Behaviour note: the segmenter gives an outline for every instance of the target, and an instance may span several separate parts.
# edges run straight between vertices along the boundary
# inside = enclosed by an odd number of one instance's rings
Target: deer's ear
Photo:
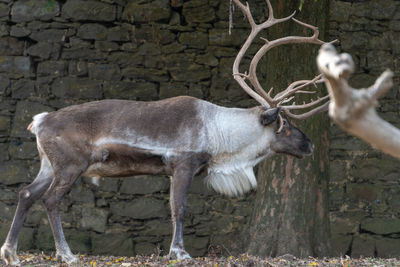
[[[261,118],[260,121],[262,125],[266,126],[276,121],[278,117],[279,111],[280,113],[280,109],[279,107],[277,108],[271,108],[265,111],[261,114]]]

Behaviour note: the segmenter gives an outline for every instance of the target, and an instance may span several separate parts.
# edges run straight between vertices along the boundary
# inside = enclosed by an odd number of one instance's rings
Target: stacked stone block
[[[232,35],[228,36],[228,3],[224,1],[195,0],[189,1],[171,0],[126,1],[122,0],[65,0],[0,0],[0,223],[0,244],[5,240],[17,202],[17,191],[33,180],[38,171],[39,163],[34,136],[25,130],[34,115],[44,111],[53,111],[68,105],[107,98],[139,100],[156,100],[179,95],[189,95],[227,105],[244,106],[252,103],[231,77],[231,66],[235,55],[248,30],[236,12],[238,30]],[[74,252],[121,255],[148,254],[168,251],[172,231],[168,201],[169,179],[165,177],[151,176],[142,176],[134,178],[120,179],[102,178],[98,189],[85,179],[80,179],[62,204],[63,222],[67,238]],[[185,223],[185,243],[190,253],[195,256],[206,255],[210,248],[216,247],[239,235],[251,211],[252,194],[247,198],[232,200],[215,194],[205,186],[201,178],[196,178],[190,190],[188,213]],[[19,245],[22,250],[54,250],[53,240],[44,209],[40,204],[35,204],[30,211],[21,233]]]
[[[141,100],[156,100],[178,95],[190,95],[228,106],[246,106],[254,104],[232,79],[231,71],[233,59],[249,30],[239,11],[234,13],[235,28],[232,36],[228,34],[229,1],[195,0],[186,1],[176,0],[86,0],[0,0],[0,244],[4,240],[16,207],[18,190],[32,181],[37,173],[39,164],[34,137],[26,129],[33,115],[45,111],[52,111],[68,105],[106,98]],[[330,130],[330,207],[332,246],[332,254],[338,255],[391,257],[399,255],[400,209],[398,161],[374,150],[358,139],[351,137],[333,125]],[[62,204],[63,222],[67,238],[74,252],[122,255],[164,253],[168,250],[171,233],[168,202],[169,178],[154,176],[141,176],[136,178],[120,179],[102,178],[98,189],[85,179],[80,179]],[[350,83],[356,88],[369,86],[384,69],[391,68],[395,73],[395,87],[380,101],[379,112],[383,118],[400,128],[399,112],[400,2],[393,0],[348,1],[332,0],[330,7],[330,37],[339,39],[339,48],[353,55],[357,65],[357,71]],[[252,209],[253,193],[242,199],[230,199],[216,195],[203,184],[202,177],[196,177],[190,190],[188,213],[185,223],[185,242],[190,253],[195,256],[217,251],[229,254],[242,245],[239,237],[245,227]],[[30,211],[21,233],[19,245],[22,250],[54,250],[53,240],[44,209],[40,204],[35,204]],[[265,2],[260,0],[250,1],[257,20],[265,19]]]
[[[400,178],[399,160],[378,152],[362,141],[346,134],[336,126],[332,124],[330,139],[330,210],[332,237],[332,254],[337,255],[349,254],[353,257],[364,256],[392,257],[400,254],[399,248],[400,216],[399,202]],[[356,88],[365,88],[371,86],[375,80],[386,68],[390,68],[395,73],[394,86],[384,98],[379,101],[378,111],[380,116],[397,127],[400,127],[399,106],[399,98],[400,70],[399,66],[400,54],[400,2],[391,0],[351,1],[345,1],[333,0],[330,7],[330,36],[339,39],[339,48],[343,51],[351,54],[356,64],[356,73],[349,83]]]

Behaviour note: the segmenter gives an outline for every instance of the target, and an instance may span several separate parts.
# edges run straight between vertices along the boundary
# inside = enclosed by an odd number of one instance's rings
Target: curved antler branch
[[[305,103],[300,105],[296,105],[295,103],[292,105],[284,106],[283,109],[288,110],[293,110],[300,109],[309,108],[318,104],[328,99],[329,99],[329,95],[325,95],[327,96],[324,96],[308,103]]]
[[[267,20],[259,24],[255,22],[250,10],[248,3],[245,5],[239,0],[233,0],[236,5],[241,9],[248,21],[251,27],[251,31],[248,37],[238,53],[233,64],[233,75],[235,79],[244,90],[252,97],[262,105],[273,107],[279,106],[286,107],[282,105],[293,99],[295,93],[315,93],[308,91],[301,90],[308,86],[317,84],[322,82],[320,74],[311,80],[304,80],[295,82],[290,85],[283,91],[279,93],[274,97],[271,94],[272,88],[268,93],[264,90],[259,81],[256,74],[257,65],[263,56],[271,49],[278,46],[288,44],[297,44],[304,43],[320,45],[326,43],[318,38],[319,34],[318,28],[298,20],[294,18],[295,12],[288,16],[283,18],[275,18],[273,9],[270,0],[266,0],[269,12]],[[250,63],[248,75],[239,74],[239,65],[244,55],[256,37],[261,31],[279,23],[287,21],[292,19],[296,23],[313,31],[312,36],[289,36],[270,41],[266,38],[261,38],[265,42],[253,57]],[[307,112],[301,115],[289,113],[289,109],[295,109],[294,104],[284,109],[290,116],[298,118],[304,118],[309,114],[315,114],[312,112]],[[321,101],[312,101],[309,105],[314,106],[322,102]],[[303,105],[299,105],[297,109],[310,107]],[[317,107],[316,110],[322,110]]]
[[[313,115],[323,112],[327,111],[329,106],[329,101],[322,105],[307,112],[302,114],[294,114],[289,111],[290,110],[284,109],[286,114],[293,119],[297,119],[302,120],[307,118]]]
[[[311,85],[315,85],[315,88],[318,83],[323,83],[324,81],[322,77],[322,74],[319,74],[311,80],[302,80],[296,81],[289,85],[286,90],[283,91],[277,94],[276,95],[275,97],[279,102],[291,95],[298,92],[302,89]],[[300,92],[307,93],[305,92],[312,93],[309,91],[302,91]]]
[[[238,0],[233,0],[236,5],[240,8],[248,20],[251,27],[251,31],[248,37],[242,47],[239,51],[235,59],[233,66],[233,77],[246,92],[259,103],[264,106],[269,106],[268,100],[265,99],[255,92],[245,81],[246,77],[239,72],[239,66],[242,59],[244,55],[252,43],[254,39],[257,35],[259,31],[251,13],[249,5],[246,1],[246,5],[244,5]]]
[[[249,79],[251,83],[255,89],[255,91],[262,95],[264,95],[265,92],[258,80],[256,72],[257,67],[259,62],[264,55],[271,49],[278,46],[286,44],[306,43],[317,44],[324,44],[324,42],[318,39],[319,32],[317,27],[312,26],[292,18],[294,20],[298,23],[306,27],[310,28],[314,31],[313,35],[309,37],[291,36],[286,37],[271,41],[266,42],[257,52],[253,58],[250,64],[249,73]],[[273,98],[268,94],[268,101],[271,106],[275,106],[282,101],[281,96],[277,99]],[[289,87],[278,95],[287,97],[294,93]],[[318,76],[312,80],[310,81],[314,81]]]

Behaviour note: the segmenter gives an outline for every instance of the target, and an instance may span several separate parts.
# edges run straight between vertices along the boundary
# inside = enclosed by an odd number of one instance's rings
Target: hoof
[[[17,255],[15,250],[11,249],[8,247],[4,245],[1,247],[0,256],[1,254],[1,259],[3,259],[7,265],[19,265],[20,263],[20,262]]]
[[[58,253],[57,251],[56,258],[57,260],[69,264],[67,265],[71,265],[77,263],[78,263],[78,258],[74,256],[71,252],[69,253]]]
[[[169,258],[172,259],[177,260],[190,259],[191,257],[188,252],[187,253],[184,249],[172,248],[171,247],[169,254]]]

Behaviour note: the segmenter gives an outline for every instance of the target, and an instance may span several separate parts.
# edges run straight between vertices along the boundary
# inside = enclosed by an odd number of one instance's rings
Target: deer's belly
[[[161,160],[148,160],[140,162],[139,161],[127,163],[117,162],[112,161],[104,163],[95,163],[89,166],[84,175],[90,177],[122,177],[138,175],[143,174],[154,174],[152,175],[167,174],[166,169]]]
[[[160,155],[155,155],[145,151],[121,145],[109,145],[96,149],[92,155],[93,161],[89,166],[84,175],[90,177],[120,177],[137,175],[142,174],[167,174],[167,168]]]

